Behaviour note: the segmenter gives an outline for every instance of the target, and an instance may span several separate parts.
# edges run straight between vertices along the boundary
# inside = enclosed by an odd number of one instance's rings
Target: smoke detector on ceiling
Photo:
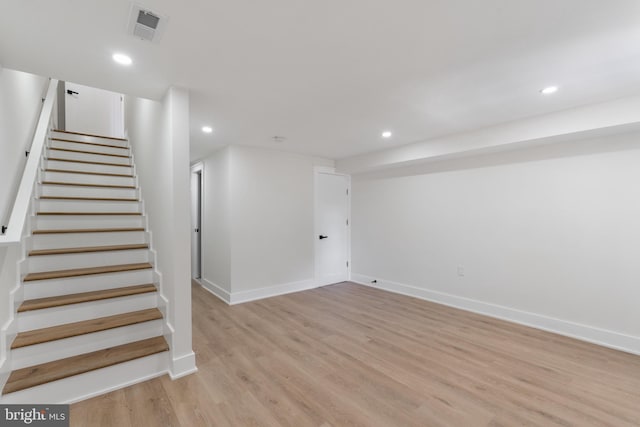
[[[133,3],[131,9],[129,20],[128,33],[140,39],[158,43],[166,26],[169,17],[161,15],[139,5]]]

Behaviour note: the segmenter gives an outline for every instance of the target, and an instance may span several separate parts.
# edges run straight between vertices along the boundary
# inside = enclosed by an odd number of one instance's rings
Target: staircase
[[[15,333],[7,337],[10,348],[8,359],[12,370],[8,378],[0,378],[2,389],[1,403],[61,403],[88,397],[163,373],[168,367],[168,345],[164,337],[166,328],[155,280],[152,253],[129,144],[123,139],[61,131],[51,131],[41,164],[30,223],[31,233],[24,243],[26,255],[21,264],[22,278],[21,288],[16,296]]]

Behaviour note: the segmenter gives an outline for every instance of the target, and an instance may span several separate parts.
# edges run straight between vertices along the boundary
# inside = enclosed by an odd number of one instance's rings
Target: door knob
[[[328,236],[320,235],[319,234],[319,238],[320,240],[328,238]]]

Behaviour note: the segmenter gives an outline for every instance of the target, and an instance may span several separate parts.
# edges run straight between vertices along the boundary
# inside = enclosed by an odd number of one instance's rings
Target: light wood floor
[[[320,426],[592,426],[640,426],[640,357],[619,352],[529,328],[349,283],[228,307],[198,286],[193,286],[193,335],[199,373],[172,382],[167,376],[73,405],[71,409],[71,424],[75,426]]]

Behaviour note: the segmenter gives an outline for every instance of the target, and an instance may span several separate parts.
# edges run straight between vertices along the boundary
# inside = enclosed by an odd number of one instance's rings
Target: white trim
[[[317,287],[314,279],[311,279],[266,287],[233,293],[225,290],[219,286],[206,279],[194,280],[198,283],[207,291],[229,305],[233,305],[287,294],[316,288]]]
[[[173,380],[192,374],[198,371],[196,364],[195,353],[192,351],[187,354],[178,357],[174,357],[171,363],[171,367],[169,371],[169,377]]]
[[[195,281],[198,283],[206,290],[224,302],[230,305],[231,299],[231,293],[214,283],[206,279],[202,278]]]
[[[381,279],[376,278],[377,283],[372,283],[374,277],[358,274],[354,274],[352,278],[353,282],[370,287],[425,300],[452,307],[516,323],[614,349],[634,354],[640,355],[640,337],[623,334],[617,332],[524,311],[458,296]]]
[[[203,225],[204,221],[203,221],[205,212],[204,211],[204,194],[205,196],[204,187],[205,180],[204,173],[204,165],[203,161],[199,161],[191,165],[190,172],[190,176],[197,172],[200,172],[200,222],[199,226],[200,240],[200,263],[199,261],[200,269],[200,279],[202,278],[203,268],[202,234]],[[196,279],[193,276],[193,271],[191,271],[191,275],[192,279]],[[192,225],[190,228],[190,237],[192,232]]]
[[[169,372],[162,371],[133,379],[116,385],[107,387],[103,389],[80,396],[76,398],[71,399],[64,402],[61,404],[72,404],[105,394],[128,387],[160,377],[168,373]]]
[[[272,297],[316,288],[316,281],[312,279],[302,281],[294,282],[278,285],[243,291],[232,293],[230,295],[230,305],[233,305]]]

